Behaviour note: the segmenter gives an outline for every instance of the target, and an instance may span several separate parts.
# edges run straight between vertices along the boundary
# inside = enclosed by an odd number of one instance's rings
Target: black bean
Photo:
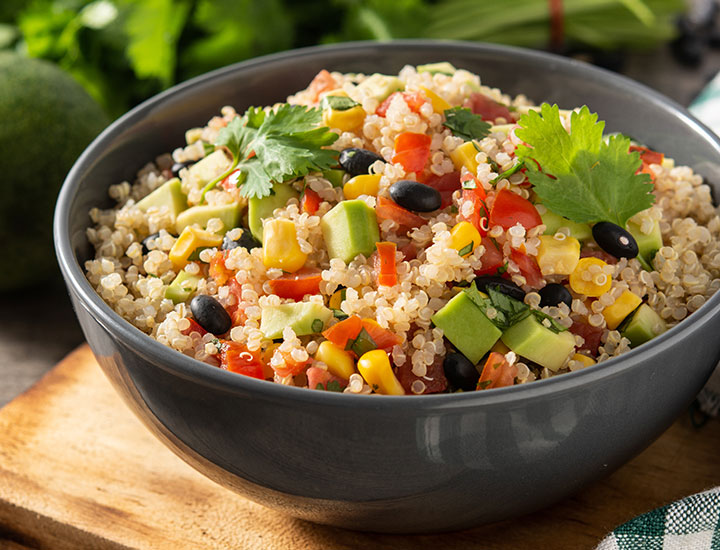
[[[479,379],[479,374],[473,363],[463,355],[459,353],[448,353],[443,362],[444,373],[452,387],[466,391],[471,391],[475,390]]]
[[[365,174],[369,173],[370,166],[375,162],[379,160],[384,162],[383,157],[378,154],[368,150],[359,148],[347,148],[341,152],[338,159],[340,164],[344,170],[353,176]]]
[[[250,250],[254,248],[258,248],[262,246],[262,244],[254,238],[248,229],[243,229],[240,237],[235,240],[230,239],[226,233],[221,246],[221,250],[229,250],[240,247]]]
[[[565,303],[570,308],[572,304],[572,296],[571,294],[564,285],[556,283],[550,283],[540,290],[539,291],[540,297],[541,295],[540,307],[551,306],[557,306],[561,303]]]
[[[150,250],[147,245],[149,241],[155,239],[160,236],[159,235],[159,231],[148,236],[144,239],[141,241],[142,245],[142,253],[143,255],[147,255],[150,251]]]
[[[617,258],[633,258],[638,255],[639,249],[635,238],[627,231],[621,227],[610,222],[599,222],[594,225],[592,229],[593,238],[600,247],[606,252]]]
[[[440,192],[436,189],[432,187],[413,180],[400,180],[390,186],[389,191],[391,198],[399,205],[409,210],[417,212],[430,212],[439,209],[442,203],[442,198]]]
[[[179,173],[182,169],[194,164],[194,161],[185,161],[187,162],[178,163],[174,163],[171,168],[171,172],[174,177],[178,177]]]
[[[493,289],[519,301],[524,301],[525,293],[520,287],[511,281],[502,277],[493,275],[488,275],[484,276],[479,276],[474,279],[477,289],[486,293],[488,292],[488,287],[492,287]]]
[[[232,327],[232,321],[230,316],[223,306],[215,299],[207,295],[200,294],[194,297],[190,303],[190,309],[195,319],[200,326],[207,331],[215,335],[221,335],[227,332]]]

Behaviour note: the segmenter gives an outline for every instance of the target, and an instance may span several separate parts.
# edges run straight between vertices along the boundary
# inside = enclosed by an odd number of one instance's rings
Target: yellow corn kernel
[[[360,373],[367,383],[375,392],[390,395],[404,395],[405,391],[393,372],[388,355],[383,349],[376,349],[363,354],[358,361],[357,368]]]
[[[177,268],[182,268],[188,263],[188,259],[193,252],[199,247],[218,247],[222,242],[223,237],[199,228],[196,226],[187,226],[183,230],[170,250],[168,255],[173,264]]]
[[[343,187],[344,196],[346,200],[352,200],[364,195],[369,195],[376,196],[379,189],[380,180],[382,176],[378,174],[363,174],[355,176],[346,182]]]
[[[466,221],[462,221],[454,226],[451,231],[451,238],[450,247],[458,251],[459,254],[464,257],[470,255],[481,242],[481,235],[474,225]]]
[[[455,168],[460,171],[464,165],[471,174],[475,175],[479,164],[475,159],[478,152],[473,141],[468,141],[458,147],[449,154]]]
[[[596,361],[592,358],[586,355],[578,353],[575,353],[572,357],[571,359],[577,361],[581,363],[586,367],[596,364]]]
[[[263,229],[263,262],[267,268],[279,268],[286,272],[293,273],[303,267],[307,259],[307,254],[301,251],[297,238],[295,224],[291,220],[280,218],[266,220]]]
[[[358,105],[349,109],[343,110],[339,110],[328,108],[323,110],[322,120],[324,125],[333,129],[337,129],[344,132],[350,132],[359,128],[363,123],[365,119],[366,113],[362,106]]]
[[[338,290],[332,294],[329,300],[328,305],[329,308],[335,310],[340,310],[342,301],[344,301],[346,294],[346,289],[342,289]]]
[[[625,290],[611,305],[606,307],[601,311],[606,321],[607,327],[610,331],[616,329],[625,318],[629,315],[642,303],[642,299],[629,290]]]
[[[591,297],[597,297],[609,291],[611,287],[612,277],[603,271],[608,264],[600,259],[593,257],[586,257],[580,259],[572,273],[569,276],[569,283],[572,290],[579,294]]]
[[[315,359],[326,364],[330,373],[338,377],[348,380],[355,371],[354,361],[351,355],[341,348],[329,341],[321,342],[315,355]]]
[[[436,93],[429,89],[425,87],[419,87],[430,101],[435,113],[443,114],[445,110],[450,109],[452,106],[442,97]]]
[[[538,248],[537,261],[543,276],[556,274],[563,275],[568,275],[574,271],[580,258],[580,242],[575,238],[565,236],[563,232],[555,235],[546,235],[540,236],[540,245]]]

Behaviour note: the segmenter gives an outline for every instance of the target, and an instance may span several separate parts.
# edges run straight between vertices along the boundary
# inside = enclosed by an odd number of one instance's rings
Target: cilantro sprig
[[[444,111],[446,121],[442,124],[450,129],[454,136],[463,138],[465,141],[480,140],[488,135],[491,127],[489,123],[484,121],[481,116],[474,114],[470,109],[462,107],[454,107]]]
[[[233,158],[230,168],[206,185],[202,192],[203,196],[236,169],[240,171],[238,182],[243,196],[250,197],[262,197],[270,195],[274,182],[283,183],[315,171],[327,170],[337,163],[337,152],[323,148],[337,141],[338,135],[321,126],[321,110],[314,108],[309,109],[304,106],[284,104],[266,113],[260,108],[250,107],[242,117],[236,117],[220,130],[214,145],[227,148]]]
[[[548,209],[577,223],[591,223],[608,220],[624,228],[629,218],[635,214],[650,207],[654,202],[653,187],[647,174],[635,174],[641,163],[638,152],[629,153],[630,140],[623,135],[611,135],[606,142],[603,138],[604,123],[585,106],[571,115],[571,129],[568,133],[561,123],[558,106],[544,103],[539,112],[531,110],[520,119],[516,135],[527,144],[518,147],[515,154],[522,159],[531,159],[536,162],[525,162],[528,177],[541,201]]]

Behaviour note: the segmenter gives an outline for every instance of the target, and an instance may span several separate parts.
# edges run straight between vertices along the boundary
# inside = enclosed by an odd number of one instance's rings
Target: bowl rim
[[[171,97],[182,94],[198,85],[267,63],[321,56],[326,53],[346,53],[371,48],[380,51],[426,48],[430,45],[469,53],[478,52],[517,56],[543,64],[552,63],[567,70],[579,71],[592,78],[610,82],[618,89],[642,95],[655,105],[679,118],[698,135],[714,145],[720,162],[720,138],[675,101],[648,87],[625,76],[576,60],[545,52],[504,45],[448,40],[405,39],[386,42],[359,41],[299,48],[249,59],[208,72],[178,84],[144,101],[117,119],[97,136],[78,158],[66,177],[57,199],[53,227],[56,256],[67,285],[95,320],[108,332],[155,366],[204,386],[229,393],[252,392],[256,397],[290,399],[300,403],[319,403],[336,406],[340,404],[384,409],[413,407],[418,410],[461,408],[529,400],[572,390],[579,386],[617,376],[638,363],[639,356],[654,354],[660,358],[663,351],[675,345],[694,327],[708,322],[720,312],[720,292],[716,293],[692,315],[649,342],[622,355],[580,370],[529,383],[479,392],[394,396],[373,394],[372,396],[316,391],[264,381],[213,368],[156,341],[117,314],[97,293],[86,278],[84,271],[76,257],[71,243],[69,212],[85,172],[95,164],[95,154],[125,129]]]

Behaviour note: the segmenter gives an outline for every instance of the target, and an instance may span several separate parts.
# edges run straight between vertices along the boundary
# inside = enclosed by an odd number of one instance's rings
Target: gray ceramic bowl
[[[285,387],[211,368],[167,348],[141,333],[113,312],[86,282],[81,265],[91,252],[84,234],[91,206],[108,205],[107,186],[132,176],[146,161],[181,144],[186,128],[202,125],[226,103],[241,109],[275,102],[304,87],[320,69],[395,74],[403,65],[445,61],[480,74],[484,83],[565,106],[587,105],[607,122],[607,131],[622,131],[696,169],[717,187],[720,182],[720,141],[678,105],[636,83],[579,62],[525,50],[465,43],[409,41],[389,44],[361,43],[299,50],[247,61],[186,82],[142,104],[111,125],[81,156],[67,178],[58,201],[54,228],[57,253],[80,323],[101,367],[130,407],[162,442],[209,478],[260,503],[303,519],[355,529],[388,532],[428,532],[463,528],[531,512],[566,497],[622,465],[658,437],[687,406],[700,389],[720,356],[720,293],[687,320],[638,350],[586,370],[523,386],[459,395],[407,396],[353,396]]]

